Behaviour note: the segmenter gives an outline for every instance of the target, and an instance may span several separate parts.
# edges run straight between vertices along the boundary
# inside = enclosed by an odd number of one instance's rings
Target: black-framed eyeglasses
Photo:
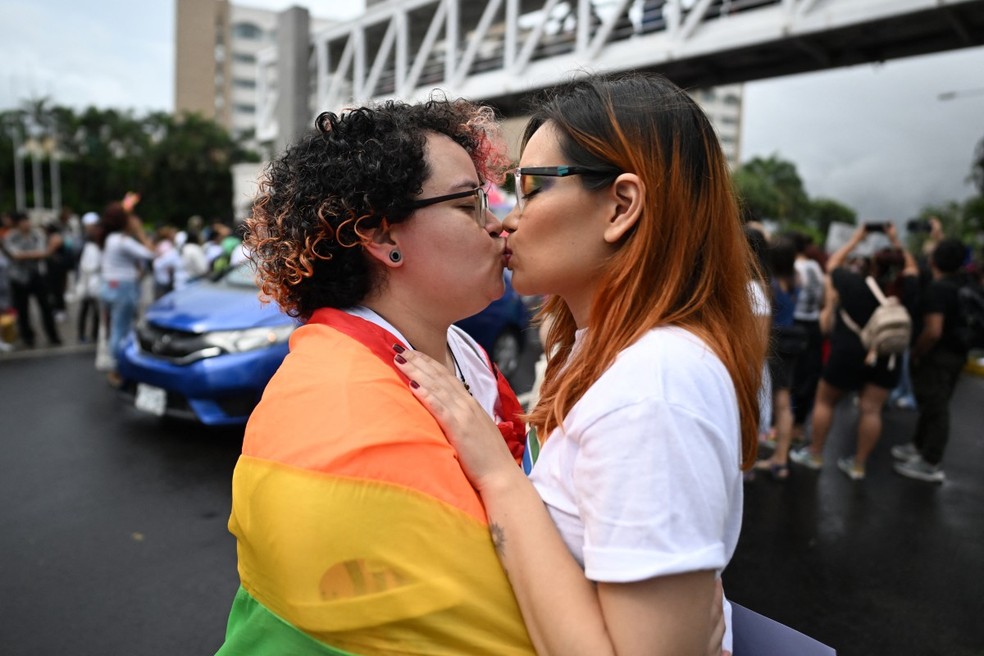
[[[616,174],[617,170],[581,166],[565,165],[558,166],[538,167],[519,167],[513,171],[517,201],[517,206],[520,211],[524,208],[526,199],[550,186],[550,179],[554,178],[585,174]]]
[[[482,187],[478,187],[474,189],[441,196],[424,199],[415,200],[410,204],[410,208],[417,209],[447,201],[464,198],[470,196],[474,196],[474,211],[473,218],[480,227],[484,227],[487,221],[488,205],[488,198],[486,190]]]

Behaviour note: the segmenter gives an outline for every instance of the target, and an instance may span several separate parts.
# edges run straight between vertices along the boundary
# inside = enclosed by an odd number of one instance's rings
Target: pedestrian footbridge
[[[307,63],[310,112],[389,98],[420,99],[439,87],[451,95],[492,102],[507,114],[515,112],[527,94],[568,81],[573,71],[652,70],[662,72],[683,87],[712,86],[909,56],[984,44],[984,0],[392,0],[373,4],[364,15],[350,22],[334,25],[312,36]],[[286,102],[278,89],[278,54],[274,48],[260,55],[257,135],[262,141],[277,136],[278,103]]]

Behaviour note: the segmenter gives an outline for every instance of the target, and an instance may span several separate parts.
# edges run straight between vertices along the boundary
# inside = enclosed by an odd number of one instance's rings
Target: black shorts
[[[798,356],[781,354],[772,351],[768,358],[768,365],[773,391],[784,389],[785,390],[790,390],[792,385],[793,372]]]
[[[836,388],[847,391],[858,391],[868,383],[890,390],[896,387],[900,378],[903,361],[901,353],[894,358],[894,368],[889,369],[890,357],[880,357],[872,367],[865,363],[866,352],[858,350],[832,347],[821,376],[824,381]]]

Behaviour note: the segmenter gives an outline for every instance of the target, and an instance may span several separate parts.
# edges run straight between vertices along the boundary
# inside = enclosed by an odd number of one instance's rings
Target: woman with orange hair
[[[744,236],[726,163],[709,120],[686,94],[664,78],[650,74],[578,79],[540,103],[525,131],[521,165],[515,172],[518,206],[505,218],[507,263],[520,294],[551,294],[542,314],[552,322],[544,350],[551,355],[538,403],[529,416],[528,454],[529,480],[518,470],[493,425],[454,380],[421,353],[397,350],[395,361],[410,379],[410,387],[441,423],[485,505],[498,555],[509,577],[537,654],[695,654],[705,650],[714,622],[706,610],[714,596],[715,580],[734,552],[742,518],[742,470],[754,464],[758,423],[757,397],[767,340],[757,326],[747,289],[756,269]]]

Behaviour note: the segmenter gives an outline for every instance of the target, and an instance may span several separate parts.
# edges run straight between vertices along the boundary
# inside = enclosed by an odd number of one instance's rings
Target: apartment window
[[[740,96],[736,94],[732,93],[728,94],[724,97],[724,103],[728,105],[736,105],[740,104],[741,100]]]
[[[256,89],[256,84],[255,80],[239,79],[238,78],[233,80],[233,87],[241,89]]]
[[[236,103],[234,107],[235,112],[239,114],[255,114],[256,110],[255,105],[250,104]]]
[[[251,64],[256,64],[256,58],[254,55],[246,53],[233,53],[233,61],[238,63]]]
[[[244,23],[237,23],[232,26],[232,31],[233,37],[248,40],[260,40],[263,36],[263,30],[258,26],[252,23],[242,22]]]

